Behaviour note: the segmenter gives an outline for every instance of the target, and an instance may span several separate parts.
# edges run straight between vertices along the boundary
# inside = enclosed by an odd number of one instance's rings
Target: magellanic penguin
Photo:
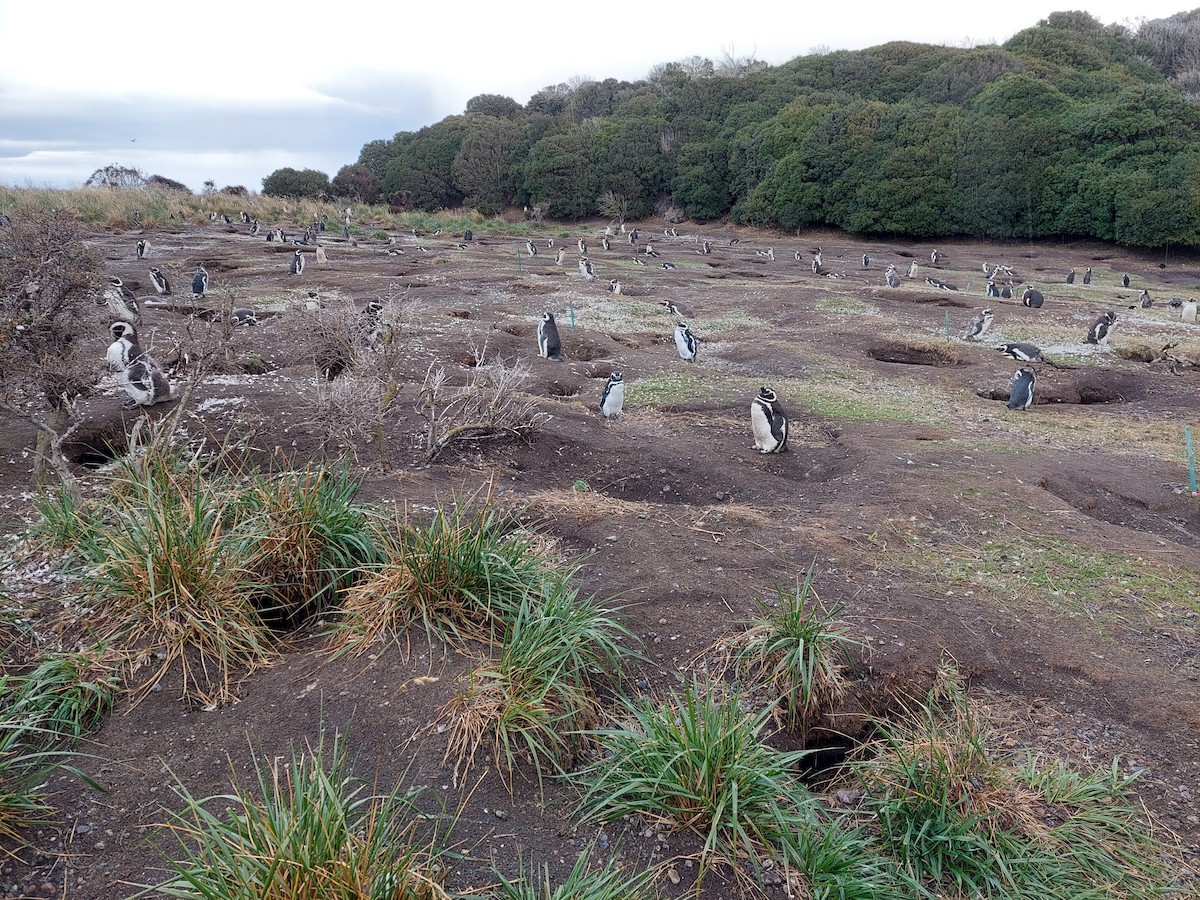
[[[1107,311],[1095,320],[1089,329],[1085,339],[1085,343],[1098,345],[1106,343],[1110,332],[1111,327],[1115,322],[1117,317],[1115,312]]]
[[[775,392],[764,385],[751,405],[751,423],[755,447],[761,454],[780,453],[786,451],[788,421]]]
[[[150,406],[170,399],[170,387],[166,377],[156,362],[139,345],[135,325],[118,320],[110,325],[110,332],[114,340],[107,349],[106,360],[116,371],[115,380],[125,391],[130,398],[122,405],[122,409],[134,409],[140,406]]]
[[[136,324],[140,322],[140,311],[137,303],[132,293],[124,285],[121,279],[115,276],[108,276],[109,286],[96,301],[97,305],[108,307],[114,318],[127,322]]]
[[[197,269],[193,277],[192,284],[192,292],[194,297],[203,298],[208,290],[209,281],[209,277],[205,268],[201,264]]]
[[[1029,342],[1013,342],[1000,345],[996,349],[1008,357],[1018,361],[1029,362],[1046,362],[1045,358],[1040,348]]]
[[[1045,298],[1041,292],[1031,287],[1023,291],[1021,299],[1023,305],[1032,308],[1042,308]]]
[[[1130,285],[1130,277],[1128,274],[1124,274],[1122,280],[1123,287],[1128,288]]]
[[[658,302],[673,316],[690,319],[695,317],[695,312],[691,306],[680,301],[675,300],[663,299]]]
[[[167,278],[158,267],[151,267],[149,271],[151,280],[158,294],[165,296],[171,295],[171,288]]]
[[[602,392],[600,400],[600,410],[605,418],[611,418],[619,416],[623,410],[624,392],[623,374],[619,371],[614,371],[610,376]]]
[[[595,279],[594,269],[589,259],[585,256],[581,256],[578,263],[580,272],[586,281]]]
[[[527,256],[531,257],[531,258],[537,255],[537,249],[532,240],[526,239],[526,250]]]
[[[538,341],[539,355],[544,358],[557,360],[561,358],[561,342],[553,314],[547,311],[543,315],[538,327]]]
[[[698,349],[698,341],[691,331],[686,322],[680,320],[674,332],[674,340],[680,356],[686,361],[691,362],[695,360]]]
[[[319,265],[323,266],[328,264],[328,260],[327,253],[323,245],[319,243],[316,246],[316,260]]]
[[[1026,410],[1032,404],[1036,382],[1036,375],[1033,369],[1026,367],[1021,367],[1012,377],[1010,384],[1010,397],[1007,404],[1007,408],[1013,410]]]
[[[1087,267],[1083,276],[1082,281],[1083,285],[1090,285],[1092,278],[1092,271],[1091,267]]]
[[[136,255],[138,259],[144,259],[150,248],[149,241],[142,239],[136,242]]]
[[[299,276],[304,272],[305,262],[303,251],[297,248],[294,252],[289,269],[290,275]]]
[[[980,340],[990,327],[992,323],[994,315],[993,310],[989,307],[976,314],[969,322],[962,336],[962,340]]]
[[[235,326],[257,326],[259,322],[256,314],[252,309],[244,307],[238,307],[231,310],[231,324]]]

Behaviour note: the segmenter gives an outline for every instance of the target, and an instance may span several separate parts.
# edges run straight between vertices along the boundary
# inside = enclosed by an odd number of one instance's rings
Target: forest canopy
[[[600,214],[602,197],[617,198],[629,219],[654,215],[703,221],[728,217],[734,222],[790,230],[829,225],[860,235],[969,236],[998,239],[1088,237],[1135,246],[1200,245],[1200,105],[1200,27],[1199,10],[1131,27],[1103,24],[1084,12],[1058,12],[1000,45],[957,48],[896,42],[865,50],[816,53],[773,67],[748,59],[713,62],[698,58],[658,65],[639,82],[579,79],[539,90],[524,106],[499,94],[472,97],[461,115],[365,145],[353,169],[385,199],[424,211],[468,205],[490,215],[508,206],[538,205],[560,220]]]

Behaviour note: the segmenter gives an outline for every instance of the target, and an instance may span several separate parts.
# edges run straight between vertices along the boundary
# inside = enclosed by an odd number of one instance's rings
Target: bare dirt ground
[[[601,250],[598,222],[535,229],[538,257],[525,259],[523,235],[362,237],[356,249],[330,236],[327,264],[288,276],[289,248],[251,238],[238,225],[151,232],[152,258],[135,259],[136,233],[95,235],[109,269],[142,297],[152,296],[147,266],[161,265],[184,296],[195,264],[208,267],[213,298],[259,309],[261,325],[230,332],[228,373],[197,385],[184,420],[193,434],[248,433],[259,459],[316,457],[322,442],[309,290],[328,306],[382,301],[398,324],[400,397],[384,421],[385,448],[362,445],[350,456],[363,478],[363,499],[416,510],[487,486],[583,561],[583,590],[621,599],[646,656],[628,689],[656,694],[677,685],[708,646],[751,614],[753,600],[815,565],[815,590],[869,647],[838,725],[850,742],[865,735],[865,713],[887,713],[899,695],[924,691],[943,652],[953,656],[1016,744],[1063,756],[1078,766],[1140,771],[1136,795],[1179,840],[1192,867],[1200,861],[1200,659],[1197,655],[1200,500],[1189,493],[1182,429],[1197,413],[1197,369],[1136,361],[1082,344],[1088,326],[1103,309],[1118,311],[1112,347],[1200,347],[1200,331],[1165,305],[1200,289],[1200,259],[1149,257],[1102,245],[939,244],[944,259],[930,267],[932,245],[858,240],[827,232],[791,236],[695,225],[667,238],[661,225],[639,223],[660,257],[638,267],[623,235]],[[2,862],[0,893],[80,898],[118,898],[165,877],[162,831],[176,778],[198,796],[229,791],[232,771],[245,782],[255,759],[270,759],[314,737],[320,724],[348,728],[359,771],[388,783],[425,784],[461,813],[455,833],[466,855],[449,882],[456,889],[484,883],[492,860],[514,875],[521,860],[561,872],[595,839],[645,866],[691,849],[686,838],[661,843],[637,829],[575,830],[571,787],[516,781],[512,791],[485,766],[465,786],[452,786],[441,736],[425,730],[470,661],[425,646],[330,661],[317,625],[293,638],[279,665],[244,682],[238,703],[209,711],[186,706],[166,688],[132,709],[123,703],[87,745],[82,767],[107,788],[101,794],[64,775],[55,785],[59,824],[34,836],[39,849]],[[484,341],[489,354],[531,360],[530,390],[552,417],[528,444],[481,445],[427,464],[415,446],[417,386],[432,361],[461,377]],[[70,447],[81,472],[103,460],[139,415],[163,416],[174,404],[126,414],[112,385],[85,403],[88,420]],[[0,483],[9,533],[29,514],[30,428],[0,421]],[[762,457],[752,449],[747,407],[762,383],[775,387],[791,417],[790,453]],[[992,348],[1010,340],[1033,340],[1065,368],[1039,367],[1038,402],[1025,413],[1005,409],[1008,380],[1018,365]],[[1048,296],[1042,310],[984,296],[983,262],[1007,264]],[[43,608],[57,604],[62,585],[25,564],[6,578],[13,599]],[[141,335],[163,359],[190,321],[182,312],[147,308]],[[690,303],[701,348],[694,364],[679,359],[662,299]],[[624,416],[610,424],[597,413],[599,392],[613,368],[629,383]],[[557,314],[566,360],[536,358],[536,322],[545,309]],[[957,339],[970,316],[986,304],[996,310],[993,331],[977,346]],[[597,280],[583,280],[575,263],[577,237],[586,236]],[[892,262],[904,273],[915,258],[918,276],[886,288],[882,269]],[[825,269],[846,277],[814,276],[809,261],[819,245]],[[1156,301],[1152,309],[1129,309],[1144,287]],[[568,249],[565,266],[555,265],[548,238]],[[705,896],[728,896],[732,886],[714,881]],[[956,284],[957,292],[930,287],[925,275]],[[711,255],[697,253],[699,237],[715,242]]]

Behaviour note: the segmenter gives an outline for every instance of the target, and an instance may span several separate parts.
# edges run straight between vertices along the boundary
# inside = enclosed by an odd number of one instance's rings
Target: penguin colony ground
[[[918,253],[900,253],[892,260],[881,252],[823,252],[821,246],[793,248],[792,259],[807,276],[838,280],[858,269],[857,278],[887,290],[926,283],[935,290],[975,294],[981,289],[985,297],[1016,302],[1032,310],[1041,310],[1048,300],[1042,290],[1024,283],[1013,265],[982,263],[983,280],[960,289],[957,283],[944,280],[941,274],[955,268],[953,259],[937,248],[926,250],[929,269],[922,271]],[[703,359],[704,316],[678,295],[684,292],[667,281],[658,282],[651,291],[632,286],[628,262],[611,249],[618,230],[609,226],[594,247],[583,237],[576,238],[578,277],[586,284],[596,280],[599,271],[610,295],[642,295],[661,306],[677,323],[667,331],[680,359],[691,364]],[[679,262],[691,251],[703,257],[752,257],[771,270],[788,256],[777,256],[773,246],[756,248],[742,245],[739,237],[723,240],[664,229],[662,237],[642,242],[638,228],[621,228],[635,254],[631,261],[650,277],[644,259],[658,260],[660,278],[677,271]],[[266,242],[294,245],[287,264],[288,273],[297,279],[305,276],[306,246],[315,249],[314,258],[322,267],[330,264],[325,245],[316,239],[326,232],[326,221],[319,216],[300,233],[290,235],[279,225],[266,227]],[[770,429],[775,417],[786,423],[781,401],[770,386],[764,386],[752,404],[752,429],[757,450],[769,445],[774,453],[786,447],[786,434],[779,436]],[[140,325],[137,300],[114,275],[102,300],[116,321]],[[546,309],[537,327],[537,355],[552,360],[570,359],[569,347],[564,349],[554,312]],[[553,253],[553,264],[563,267],[568,249],[552,239],[523,238],[517,244],[517,253],[534,266],[544,266],[537,247],[542,244]],[[959,337],[966,342],[986,343],[996,317],[996,308],[990,306],[975,310]],[[1029,341],[1009,341],[994,348],[1018,362],[1055,364]],[[615,419],[624,409],[625,382],[622,378],[604,385],[600,408],[606,418]],[[1115,311],[1100,311],[1082,338],[1084,343],[1104,347],[1117,318]],[[441,251],[392,236],[387,239],[387,254],[403,257],[414,249],[427,254]],[[205,300],[212,286],[207,269],[197,263],[191,282],[193,299]],[[172,294],[167,271],[160,265],[147,267],[151,285],[161,298]],[[362,312],[373,319],[359,328],[377,338],[362,343],[378,348],[381,318],[375,302]],[[257,325],[262,321],[252,307],[239,307],[226,314],[234,326]],[[1033,399],[1032,381],[1014,376],[1009,390],[1016,390],[1024,402],[1010,408],[1028,409]],[[262,240],[259,221],[242,212],[240,218],[246,237]],[[152,243],[145,237],[133,247],[137,260],[148,258]],[[362,249],[351,236],[348,216],[341,235],[347,249]],[[1096,272],[1084,266],[1081,284],[1092,290]],[[1186,322],[1194,315],[1195,306],[1176,300]],[[1149,292],[1142,287],[1138,306],[1150,309]],[[413,240],[440,236],[440,231],[429,234],[412,228]],[[233,224],[224,213],[209,217],[214,224]],[[1076,269],[1071,268],[1062,282],[1076,284]],[[1121,273],[1121,288],[1131,285],[1129,273]],[[602,253],[596,260],[587,255],[590,249]],[[165,265],[166,249],[156,255]],[[1110,282],[1118,276],[1106,273],[1104,278]],[[460,243],[454,249],[465,250],[469,245]]]

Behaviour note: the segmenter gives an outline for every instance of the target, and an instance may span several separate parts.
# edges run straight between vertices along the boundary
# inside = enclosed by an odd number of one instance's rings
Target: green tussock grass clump
[[[564,579],[554,579],[539,591],[527,593],[509,614],[496,657],[483,660],[470,672],[463,687],[439,713],[439,720],[445,723],[448,736],[444,759],[453,759],[456,784],[472,769],[478,749],[491,745],[494,763],[501,772],[511,773],[526,759],[534,765],[540,780],[544,773],[560,774],[571,764],[581,745],[582,731],[597,724],[602,710],[596,685],[620,676],[625,661],[637,655],[630,646],[635,638],[615,618],[616,612],[593,599],[580,598]]]
[[[535,874],[512,882],[500,872],[495,873],[498,884],[492,900],[650,900],[654,895],[650,889],[650,872],[633,872],[619,866],[611,860],[598,864],[593,864],[590,848],[580,854],[566,878],[556,886],[552,886],[548,867],[542,871],[539,879]]]
[[[178,840],[172,876],[135,896],[163,895],[191,900],[226,900],[233,897],[260,900],[296,900],[301,897],[327,900],[450,900],[444,885],[451,855],[419,805],[420,791],[378,793],[373,785],[351,774],[344,735],[329,737],[322,728],[315,746],[266,763],[256,761],[254,781],[246,785],[235,781],[231,794],[200,798],[181,785],[175,787],[181,806],[166,824]]]
[[[31,729],[30,735],[49,746],[65,743],[72,746],[100,725],[111,709],[122,685],[117,666],[102,647],[81,652],[52,654],[44,657],[26,674],[0,676],[0,702],[6,710],[6,715]]]
[[[884,850],[895,857],[902,869],[935,894],[992,898],[1043,898],[1071,900],[1081,897],[1119,896],[1129,898],[1159,897],[1169,890],[1171,849],[1154,838],[1153,828],[1127,794],[1131,779],[1120,775],[1116,764],[1089,776],[1074,773],[1061,764],[1044,766],[1031,756],[1002,751],[983,713],[966,698],[961,680],[952,666],[946,666],[928,696],[896,720],[877,722],[879,734],[851,769],[864,790],[865,804]]]
[[[699,860],[701,875],[716,865],[736,871],[739,859],[747,859],[757,866],[763,860],[779,856],[782,842],[813,825],[813,800],[794,774],[805,751],[780,752],[766,745],[761,737],[770,713],[753,714],[743,708],[737,694],[722,696],[690,686],[663,699],[632,702],[622,711],[623,724],[593,732],[599,746],[598,758],[575,776],[584,794],[578,810],[581,823],[613,822],[631,814],[649,825],[660,825],[671,831],[689,831],[701,837],[703,845]]]
[[[94,614],[94,639],[126,665],[126,681],[140,697],[171,672],[178,673],[180,696],[209,705],[231,699],[236,680],[275,659],[278,641],[275,628],[296,626],[326,612],[366,567],[381,559],[374,511],[355,502],[358,487],[344,469],[269,474],[239,470],[219,471],[196,452],[173,444],[166,426],[137,445],[101,483],[101,493],[81,501],[66,492],[47,495],[38,505],[43,519],[31,529],[34,543],[68,549],[69,574]]]
[[[811,598],[813,571],[811,567],[793,591],[778,585],[773,599],[754,599],[758,615],[748,623],[746,630],[724,641],[736,673],[766,687],[780,705],[779,717],[787,727],[798,730],[802,740],[806,739],[812,726],[835,707],[846,692],[845,667],[850,664],[849,649],[861,643],[850,638],[846,630],[835,623],[841,607],[826,611],[818,608]]]

